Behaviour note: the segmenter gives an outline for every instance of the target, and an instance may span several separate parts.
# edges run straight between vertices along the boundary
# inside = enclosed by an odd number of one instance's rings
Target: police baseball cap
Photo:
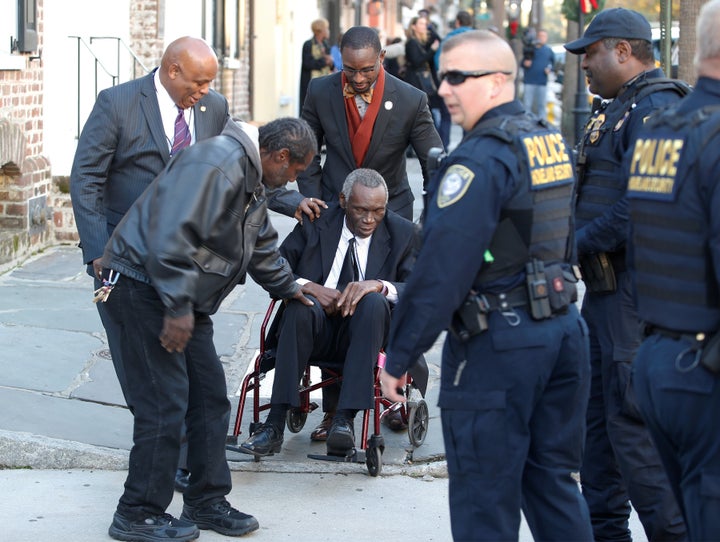
[[[582,38],[563,45],[565,49],[572,54],[584,54],[586,47],[603,39],[609,38],[638,39],[652,42],[652,34],[650,25],[644,16],[636,11],[623,8],[613,8],[603,10],[595,16],[586,29]]]

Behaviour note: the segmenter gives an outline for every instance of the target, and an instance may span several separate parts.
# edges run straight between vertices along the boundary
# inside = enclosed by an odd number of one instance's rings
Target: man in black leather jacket
[[[127,377],[125,393],[134,401],[134,440],[127,480],[108,534],[119,540],[194,540],[199,529],[211,529],[229,536],[239,536],[258,529],[258,520],[231,507],[225,498],[232,486],[224,448],[230,412],[223,369],[213,344],[212,315],[229,292],[248,274],[273,295],[312,304],[300,291],[290,268],[277,250],[278,234],[268,219],[265,187],[274,188],[294,180],[317,152],[315,137],[307,122],[284,117],[259,128],[259,150],[235,121],[229,121],[220,135],[181,150],[130,209],[110,237],[103,257],[105,298],[109,315],[122,328],[122,361]],[[184,494],[184,506],[180,520],[164,513],[172,498],[183,420],[187,424],[190,483]]]

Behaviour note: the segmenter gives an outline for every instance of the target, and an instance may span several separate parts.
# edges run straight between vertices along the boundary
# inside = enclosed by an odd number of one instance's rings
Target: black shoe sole
[[[282,442],[271,447],[269,451],[265,452],[260,452],[244,446],[242,443],[236,450],[242,453],[252,455],[256,457],[268,457],[280,452],[282,447]]]
[[[208,522],[203,522],[190,519],[189,517],[181,516],[181,518],[187,521],[193,521],[200,530],[212,530],[226,536],[242,536],[259,529],[259,522],[256,521],[252,522],[246,527],[238,529],[231,529]]]
[[[122,531],[115,528],[111,525],[108,530],[108,534],[111,538],[127,542],[160,542],[170,540],[177,542],[188,542],[197,539],[200,535],[199,530],[196,534],[172,539],[165,537],[156,537],[147,535],[143,535],[135,533],[129,533],[126,531]]]

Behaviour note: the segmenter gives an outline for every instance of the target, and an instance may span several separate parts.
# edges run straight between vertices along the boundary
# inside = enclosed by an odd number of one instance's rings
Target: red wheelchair
[[[427,434],[429,419],[428,406],[424,399],[427,387],[428,373],[424,358],[420,359],[414,368],[405,375],[403,389],[407,402],[392,402],[384,398],[380,389],[379,374],[385,359],[384,353],[380,352],[375,370],[374,385],[374,408],[363,411],[360,435],[360,448],[355,448],[343,456],[308,454],[308,458],[332,461],[365,463],[371,476],[378,476],[382,469],[382,455],[385,448],[384,439],[380,431],[382,419],[391,412],[399,410],[403,421],[407,426],[409,441],[415,447],[421,446]],[[228,438],[227,449],[239,453],[238,440],[241,430],[243,413],[249,393],[251,394],[253,418],[249,425],[249,435],[253,434],[261,425],[260,413],[270,408],[269,402],[262,404],[260,396],[261,382],[275,366],[274,350],[266,348],[269,336],[277,331],[280,319],[276,316],[269,328],[278,300],[273,299],[265,314],[261,327],[260,350],[254,361],[254,366],[243,379],[239,392],[239,402],[232,433]],[[312,361],[304,373],[299,386],[300,406],[289,410],[286,417],[286,426],[291,433],[298,433],[303,429],[309,413],[319,406],[310,399],[311,392],[342,381],[342,362]],[[324,376],[319,382],[311,382],[311,366],[321,367]],[[368,436],[371,414],[373,419],[373,434]],[[419,392],[421,398],[414,399]]]

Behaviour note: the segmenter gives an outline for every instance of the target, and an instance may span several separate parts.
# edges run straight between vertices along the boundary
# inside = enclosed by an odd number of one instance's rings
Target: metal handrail
[[[135,77],[137,65],[139,66],[145,74],[149,73],[152,69],[147,68],[143,63],[130,48],[120,37],[108,36],[90,36],[90,44],[92,44],[94,40],[116,40],[117,62],[117,70],[119,75],[120,69],[120,45],[122,45],[126,51],[130,54],[133,60],[133,77]]]
[[[98,82],[99,68],[111,79],[113,87],[120,82],[120,60],[121,44],[130,55],[133,61],[133,68],[132,77],[136,78],[136,70],[139,65],[144,73],[149,73],[151,70],[147,68],[122,39],[118,37],[106,36],[91,36],[89,45],[82,36],[68,36],[69,38],[77,40],[77,129],[76,138],[79,139],[81,128],[80,124],[81,110],[81,43],[92,56],[94,60],[94,94],[96,99],[98,95]],[[90,45],[96,40],[109,40],[116,40],[116,70],[113,74],[98,57]]]
[[[98,91],[98,65],[112,80],[112,85],[114,86],[118,80],[119,74],[113,74],[105,66],[95,54],[91,47],[85,41],[81,36],[67,36],[71,39],[77,40],[77,131],[76,138],[79,139],[80,129],[81,93],[80,95],[81,83],[81,44],[88,50],[94,59],[95,83],[95,96],[97,99]]]

